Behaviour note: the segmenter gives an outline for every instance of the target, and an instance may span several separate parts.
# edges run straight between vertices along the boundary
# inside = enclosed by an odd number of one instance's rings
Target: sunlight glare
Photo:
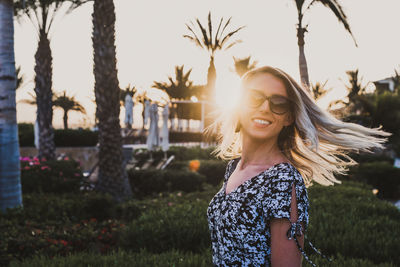
[[[218,79],[216,85],[216,100],[217,106],[223,109],[232,109],[239,100],[240,84],[240,78],[236,75],[230,74],[232,75],[227,76],[226,74],[225,79]]]

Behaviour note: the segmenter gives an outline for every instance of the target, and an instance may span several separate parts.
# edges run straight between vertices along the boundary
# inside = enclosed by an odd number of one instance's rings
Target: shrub
[[[98,143],[98,132],[93,131],[89,129],[83,129],[54,129],[54,142],[57,147],[94,146]],[[34,128],[33,124],[23,123],[18,124],[19,136],[19,142],[20,146],[34,146]]]
[[[19,224],[23,224],[27,221],[48,222],[77,222],[94,218],[99,221],[111,219],[132,220],[137,218],[141,212],[139,207],[135,200],[130,201],[118,204],[115,203],[110,195],[96,192],[80,192],[82,193],[58,194],[25,194],[23,198],[23,208],[9,209],[7,213],[0,214],[0,219],[9,220]]]
[[[113,252],[109,254],[100,256],[94,253],[80,253],[65,257],[58,256],[51,258],[41,256],[37,256],[33,259],[22,262],[14,261],[10,264],[10,267],[39,267],[46,266],[50,267],[55,266],[60,267],[83,266],[109,267],[107,266],[126,267],[136,266],[145,267],[162,267],[166,266],[187,267],[212,266],[210,250],[208,250],[198,254],[187,252],[183,252],[175,250],[168,251],[158,254],[151,253],[143,249],[138,253],[130,253],[122,250]]]
[[[54,141],[56,146],[59,147],[67,147],[88,146],[95,146],[98,142],[98,132],[93,131],[89,129],[55,129],[54,134]]]
[[[182,170],[139,170],[139,171],[131,169],[128,173],[129,178],[132,189],[135,193],[135,196],[141,197],[152,194],[162,192],[170,192],[177,191],[192,192],[197,190],[201,190],[201,186],[205,179],[203,176],[195,172],[186,171]]]
[[[121,247],[127,250],[137,251],[141,248],[145,248],[150,251],[158,253],[172,249],[177,249],[183,251],[197,252],[203,249],[209,248],[210,244],[210,240],[206,213],[208,202],[204,201],[200,201],[194,204],[186,203],[169,203],[164,207],[160,207],[157,209],[151,209],[144,213],[135,221],[128,225],[120,234]]]
[[[389,163],[392,164],[394,163],[394,160],[390,157],[384,154],[380,153],[351,153],[349,156],[355,160],[360,164],[369,162],[384,161]]]
[[[8,230],[0,232],[0,265],[7,265],[10,260],[15,259],[21,260],[36,255],[41,255],[51,257],[58,255],[65,256],[73,252],[81,252],[85,251],[89,252],[104,253],[108,252],[116,248],[117,242],[117,232],[125,226],[118,221],[111,220],[100,222],[93,218],[89,220],[84,220],[78,223],[64,223],[60,222],[56,223],[41,223],[28,221],[21,225],[9,223],[6,225]]]
[[[31,159],[29,158],[21,158],[21,178],[22,190],[24,194],[34,192],[47,193],[52,192],[56,193],[75,192],[79,191],[80,184],[83,177],[79,163],[66,157],[64,160],[40,161],[36,158]]]
[[[351,169],[349,179],[353,179],[359,181],[367,183],[371,185],[379,190],[378,195],[379,197],[389,199],[396,199],[400,198],[400,169],[393,167],[393,164],[386,161],[382,161],[378,162],[369,162],[360,164],[356,166]]]
[[[371,189],[362,184],[344,182],[343,185],[338,185],[331,187],[325,187],[317,185],[312,186],[309,190],[310,197],[311,217],[308,232],[308,239],[319,249],[326,255],[333,255],[340,254],[347,258],[357,258],[367,260],[374,263],[391,262],[396,266],[400,266],[400,259],[397,254],[400,249],[400,245],[396,237],[400,236],[400,211],[396,209],[393,205],[387,202],[381,201],[373,195]],[[306,246],[308,253],[312,254],[311,250]]]
[[[206,182],[212,185],[220,185],[224,178],[227,163],[219,160],[204,160],[200,161],[200,167],[198,171],[198,172],[206,177]]]
[[[32,123],[18,123],[18,130],[19,142],[20,146],[34,146],[34,127]]]

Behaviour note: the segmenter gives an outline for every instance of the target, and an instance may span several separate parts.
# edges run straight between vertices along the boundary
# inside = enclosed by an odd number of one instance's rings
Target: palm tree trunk
[[[121,131],[119,117],[120,110],[119,95],[120,90],[118,81],[116,64],[115,31],[115,10],[113,0],[95,0],[92,17],[93,21],[93,36],[92,36],[94,52],[94,70],[95,82],[96,112],[98,116],[99,124],[99,169],[98,180],[96,188],[99,191],[110,193],[116,201],[121,201],[132,195],[123,160]]]
[[[49,39],[44,29],[40,30],[38,47],[35,56],[36,65],[35,66],[35,90],[37,102],[38,118],[40,132],[39,133],[39,158],[46,158],[47,160],[51,160],[55,159],[55,152],[54,133],[52,125],[53,110],[52,109],[52,57]]]
[[[214,93],[215,94],[216,75],[216,70],[214,62],[214,56],[211,56],[208,70],[207,79],[207,93],[206,93],[208,98],[212,101],[215,99]]]
[[[20,156],[18,136],[18,131],[16,115],[16,100],[15,96],[16,84],[14,49],[13,3],[13,0],[0,0],[0,91],[0,213],[5,212],[7,208],[22,206],[22,196],[20,178]]]
[[[297,28],[297,32],[299,51],[299,67],[301,79],[302,84],[310,91],[310,87],[308,71],[307,63],[304,51],[304,43],[305,45],[304,38],[304,34],[306,30],[306,29],[300,26]]]
[[[64,125],[64,129],[68,129],[68,111],[66,110],[64,110],[63,121]]]

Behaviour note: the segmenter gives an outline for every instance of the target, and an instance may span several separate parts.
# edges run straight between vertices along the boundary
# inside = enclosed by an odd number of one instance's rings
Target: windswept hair
[[[288,97],[292,102],[291,112],[294,122],[281,131],[278,137],[278,146],[287,159],[297,168],[308,186],[314,182],[324,185],[330,185],[341,182],[335,178],[334,174],[345,174],[349,166],[357,163],[347,155],[350,151],[357,152],[363,151],[368,152],[375,148],[384,148],[383,144],[390,133],[385,132],[378,128],[369,128],[353,123],[347,123],[337,119],[327,112],[318,107],[310,95],[290,76],[282,70],[268,66],[264,66],[250,71],[243,76],[241,90],[245,90],[245,85],[256,75],[268,73],[281,80],[285,85]],[[234,131],[239,121],[240,103],[236,103],[235,108],[220,115],[217,119],[206,131],[217,134],[219,144],[214,152],[217,157],[227,160],[233,159],[241,156],[242,146],[242,133]]]

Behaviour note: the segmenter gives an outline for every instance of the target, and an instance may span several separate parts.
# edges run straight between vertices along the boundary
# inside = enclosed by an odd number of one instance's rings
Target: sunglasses
[[[257,108],[261,106],[265,101],[266,100],[268,100],[268,104],[271,112],[276,113],[274,114],[281,115],[287,113],[290,109],[290,105],[291,101],[285,97],[280,95],[276,95],[266,96],[264,95],[260,92],[256,90],[248,90],[245,94],[245,101],[247,105],[248,106],[252,108]]]

